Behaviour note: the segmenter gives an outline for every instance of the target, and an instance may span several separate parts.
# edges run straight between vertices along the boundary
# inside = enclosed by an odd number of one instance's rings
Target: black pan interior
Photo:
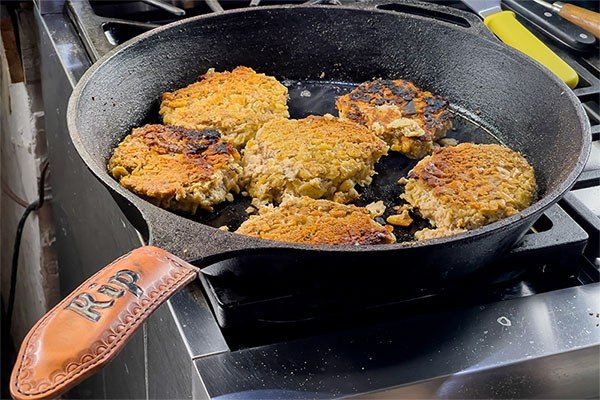
[[[393,207],[404,203],[399,197],[403,191],[403,187],[397,183],[401,177],[405,177],[418,160],[414,160],[395,152],[389,152],[387,156],[383,157],[376,166],[376,174],[371,185],[357,188],[361,196],[353,203],[360,206],[365,206],[372,202],[383,201],[386,207],[386,211],[382,218],[377,218],[378,222],[385,224],[385,218],[394,214]],[[327,114],[338,115],[335,105],[336,98],[352,90],[358,83],[319,81],[313,81],[291,80],[281,80],[288,89],[289,93],[288,105],[291,118],[302,118],[312,115],[322,115]],[[209,212],[200,210],[194,215],[183,213],[178,214],[189,219],[209,225],[216,228],[226,226],[233,232],[250,216],[246,210],[250,206],[251,198],[236,194],[234,203],[225,202],[216,206],[213,212]],[[448,132],[447,137],[453,138],[460,142],[489,143],[501,143],[494,134],[480,125],[475,123],[460,113],[455,111],[452,130]],[[413,233],[430,225],[413,213],[414,222],[409,228],[395,227],[394,233],[399,241],[414,240]],[[156,106],[147,118],[146,123],[161,123]],[[123,137],[129,132],[123,132]]]

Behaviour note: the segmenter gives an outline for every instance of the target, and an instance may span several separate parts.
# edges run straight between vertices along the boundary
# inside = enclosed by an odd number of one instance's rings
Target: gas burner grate
[[[307,0],[225,0],[181,1],[148,0],[140,1],[69,0],[65,4],[67,13],[73,22],[90,58],[95,61],[118,45],[142,33],[162,25],[170,23],[184,18],[232,9],[254,6],[289,4],[301,4]]]

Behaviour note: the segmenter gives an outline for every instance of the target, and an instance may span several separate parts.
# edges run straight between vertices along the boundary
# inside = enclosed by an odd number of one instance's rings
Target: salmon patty
[[[515,214],[530,206],[536,197],[537,187],[533,168],[522,155],[504,146],[493,144],[482,144],[465,143],[455,146],[436,149],[433,154],[419,161],[409,173],[405,188],[405,193],[401,195],[421,216],[429,220],[435,229],[426,229],[416,232],[415,239],[420,240],[451,235],[480,227]]]
[[[367,209],[351,205],[345,205],[327,200],[317,200],[307,197],[295,197],[287,196],[279,207],[269,206],[261,207],[258,215],[252,216],[240,226],[236,233],[272,240],[297,243],[332,245],[368,245],[394,243],[396,241],[390,227],[385,227],[374,221],[374,217]]]
[[[375,164],[387,151],[388,145],[365,127],[327,115],[325,116],[312,116],[297,120],[281,120],[267,122],[248,143],[244,151],[242,162],[244,169],[244,179],[249,195],[263,203],[280,202],[284,195],[305,196],[317,199],[322,198],[344,203],[359,197],[354,185],[367,185],[371,183]]]
[[[443,137],[452,126],[451,115],[448,109],[448,101],[427,91],[421,90],[412,83],[404,80],[376,80],[361,84],[349,93],[338,98],[336,104],[340,117],[357,123],[366,126],[389,144],[392,151],[397,151],[411,158],[421,158],[432,152],[434,141]]]
[[[212,130],[191,130],[180,127],[151,124],[135,129],[118,145],[108,163],[108,169],[121,185],[131,191],[146,198],[160,207],[193,213],[199,208],[211,211],[213,206],[226,200],[233,201],[232,192],[239,192],[238,181],[242,171],[239,153],[232,145],[223,141],[219,132]]]
[[[199,81],[181,89],[163,94],[160,112],[164,123],[197,130],[208,129],[215,129],[221,132],[225,140],[238,147],[242,146],[255,135],[258,129],[266,122],[275,118],[289,118],[287,105],[288,89],[273,77],[257,73],[253,69],[240,66],[231,71],[217,72],[213,69],[209,69]]]

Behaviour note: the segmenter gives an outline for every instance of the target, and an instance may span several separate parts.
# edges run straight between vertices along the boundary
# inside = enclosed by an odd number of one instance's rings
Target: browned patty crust
[[[325,116],[310,116],[303,119],[270,121],[261,128],[254,139],[248,142],[243,155],[244,178],[249,195],[261,202],[280,202],[284,195],[307,196],[314,198],[323,198],[345,203],[359,197],[354,187],[358,184],[362,186],[370,184],[374,173],[374,165],[387,151],[388,145],[364,127],[347,121],[343,121],[330,115]]]
[[[395,243],[395,238],[391,231],[391,227],[385,227],[374,221],[372,214],[364,208],[351,205],[345,205],[326,200],[317,200],[307,197],[295,197],[287,196],[279,207],[267,206],[259,209],[259,215],[252,216],[240,226],[236,232],[242,234],[272,240],[297,243],[332,245],[369,245]]]
[[[430,153],[433,149],[433,141],[443,137],[452,126],[451,115],[448,109],[448,101],[427,91],[422,90],[409,81],[399,80],[376,80],[361,84],[349,93],[337,99],[336,104],[341,117],[366,126],[389,144],[392,151],[398,151],[412,158],[420,158]]]
[[[493,144],[482,144],[465,143],[455,146],[436,149],[433,154],[419,161],[409,174],[403,197],[425,218],[427,218],[436,229],[427,229],[417,232],[415,236],[418,240],[449,235],[476,228],[515,214],[531,205],[536,196],[537,187],[533,168],[522,155],[504,146]]]
[[[170,124],[193,129],[215,129],[221,132],[225,140],[232,143],[236,146],[242,146],[253,137],[259,128],[266,122],[272,119],[289,117],[287,105],[288,89],[273,77],[257,73],[251,68],[240,66],[229,72],[216,72],[212,69],[202,76],[200,80],[184,88],[163,94],[160,112],[165,124]]]
[[[238,152],[232,145],[222,141],[220,133],[214,130],[193,130],[167,125],[150,124],[135,129],[118,145],[108,163],[108,169],[121,185],[131,191],[148,199],[161,207],[195,213],[198,207],[207,210],[212,210],[212,206],[225,200],[233,200],[232,192],[239,192],[238,178],[241,173],[240,156]]]

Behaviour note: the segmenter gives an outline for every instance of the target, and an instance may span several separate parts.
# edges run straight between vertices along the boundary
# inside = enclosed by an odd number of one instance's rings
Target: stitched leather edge
[[[161,250],[160,256],[167,258],[176,268],[181,268],[183,272],[182,276],[173,282],[157,297],[153,299],[146,305],[146,309],[129,323],[125,325],[128,327],[116,336],[119,336],[103,351],[96,355],[96,357],[81,365],[74,371],[66,374],[64,378],[59,383],[41,391],[34,391],[26,392],[21,390],[20,385],[19,377],[23,371],[23,364],[25,357],[31,355],[27,351],[31,344],[31,340],[49,321],[51,317],[55,314],[54,311],[62,307],[71,297],[71,294],[65,298],[46,315],[35,329],[29,333],[26,339],[25,350],[19,360],[19,367],[16,374],[15,387],[18,392],[26,396],[42,395],[56,390],[65,387],[65,389],[79,377],[95,366],[109,358],[113,355],[113,350],[120,345],[123,340],[129,337],[128,334],[132,329],[139,327],[141,322],[169,297],[173,294],[174,289],[178,287],[182,281],[193,277],[197,272],[194,267],[189,267],[178,260],[169,256],[169,254]],[[79,286],[73,293],[85,287],[99,275],[102,273],[103,268]],[[113,265],[126,258],[136,249],[120,257],[108,265]],[[142,251],[157,253],[155,249],[149,246]]]

